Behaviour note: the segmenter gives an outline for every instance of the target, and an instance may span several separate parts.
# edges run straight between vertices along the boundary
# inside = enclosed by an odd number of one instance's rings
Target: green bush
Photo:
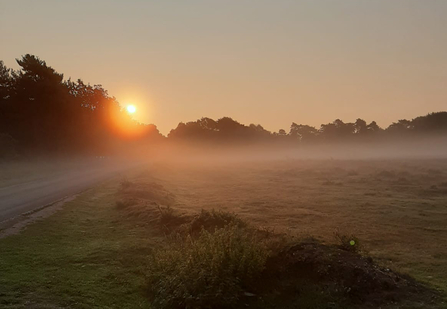
[[[181,237],[166,247],[155,252],[150,263],[149,289],[153,305],[158,308],[216,308],[233,307],[237,302],[243,292],[249,291],[255,280],[263,271],[268,255],[267,248],[255,238],[253,233],[234,224],[230,224],[212,233],[204,229],[196,239],[190,236],[186,240]]]

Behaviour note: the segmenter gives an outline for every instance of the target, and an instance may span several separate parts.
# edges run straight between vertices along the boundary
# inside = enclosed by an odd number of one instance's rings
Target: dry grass
[[[139,176],[139,180],[155,181],[172,194],[168,204],[185,214],[193,214],[200,210],[219,209],[236,213],[253,224],[280,232],[286,231],[301,236],[312,236],[329,243],[335,242],[334,231],[348,235],[354,234],[362,241],[362,248],[378,262],[395,270],[407,273],[422,281],[447,291],[447,161],[294,161],[290,160],[272,163],[235,164],[216,166],[183,166],[171,164],[157,164]]]

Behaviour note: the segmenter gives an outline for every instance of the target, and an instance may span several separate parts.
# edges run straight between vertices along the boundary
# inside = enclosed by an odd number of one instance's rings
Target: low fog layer
[[[192,144],[166,144],[160,145],[148,152],[134,151],[133,155],[138,160],[143,161],[147,160],[152,161],[178,161],[212,164],[236,162],[291,160],[379,160],[420,159],[440,159],[447,158],[447,137],[440,136],[436,137],[425,138],[409,141],[396,139],[384,142],[354,143],[321,144],[296,146],[263,144],[253,145],[216,145],[212,146],[199,143]]]

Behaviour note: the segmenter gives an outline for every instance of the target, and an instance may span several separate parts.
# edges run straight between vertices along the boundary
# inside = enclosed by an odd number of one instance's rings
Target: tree
[[[372,121],[371,123],[367,125],[367,129],[369,133],[377,134],[378,133],[382,131],[383,131],[383,129],[379,127],[375,121]]]
[[[12,81],[11,70],[7,68],[4,64],[4,62],[0,60],[0,100],[4,100],[8,98],[9,97],[12,85]]]
[[[411,126],[413,130],[419,133],[438,133],[447,131],[447,112],[440,112],[436,113],[431,113],[425,116],[421,116],[416,118],[411,121]]]
[[[13,82],[11,74],[11,70],[6,67],[2,61],[0,61],[0,119],[3,119],[0,122],[0,133],[8,131],[8,127],[10,126],[9,119],[9,108],[10,98],[12,91]]]
[[[355,130],[355,123],[344,123],[341,119],[337,119],[331,123],[327,124],[322,124],[319,131],[322,138],[328,141],[335,141],[343,139],[344,140],[348,139],[354,134]]]
[[[403,134],[408,132],[412,130],[413,128],[411,121],[404,119],[400,119],[402,120],[398,120],[398,122],[393,122],[386,130],[391,133],[398,134]]]
[[[15,91],[11,99],[12,103],[10,110],[10,114],[16,123],[13,132],[10,133],[22,142],[24,146],[36,149],[56,150],[61,146],[66,130],[71,123],[69,97],[67,90],[62,82],[63,78],[63,74],[59,74],[52,68],[47,66],[45,62],[37,57],[27,54],[20,59],[16,59],[22,70],[13,73]]]
[[[289,134],[292,137],[302,142],[306,142],[311,141],[316,139],[318,135],[318,130],[314,127],[307,125],[292,123]]]
[[[285,130],[284,129],[280,129],[278,132],[278,135],[281,136],[286,136],[287,134]]]
[[[367,122],[362,119],[358,118],[355,123],[354,126],[354,130],[355,134],[366,134],[367,132]]]

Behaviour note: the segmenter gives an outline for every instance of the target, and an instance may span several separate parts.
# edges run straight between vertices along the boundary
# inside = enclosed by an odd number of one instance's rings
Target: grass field
[[[300,236],[312,236],[329,243],[335,241],[334,232],[338,230],[345,234],[355,234],[360,240],[364,251],[380,264],[410,275],[447,293],[447,161],[287,161],[209,165],[163,163],[153,164],[142,170],[131,172],[126,177],[138,192],[155,199],[159,204],[172,207],[185,214],[197,213],[201,209],[220,209],[234,212],[254,225]],[[121,179],[115,179],[82,194],[76,199],[66,204],[55,215],[30,225],[20,234],[0,239],[0,308],[149,308],[146,287],[147,256],[165,240],[153,229],[149,218],[127,215],[116,205]],[[163,194],[154,196],[154,188],[163,188]]]
[[[199,209],[222,209],[234,212],[258,226],[263,226],[303,236],[312,236],[328,242],[334,242],[334,232],[338,230],[345,234],[355,234],[362,242],[365,251],[383,264],[447,291],[447,161],[397,161],[290,161],[270,163],[245,163],[227,165],[218,167],[161,165],[153,167],[148,175],[153,175],[154,179],[165,186],[176,198],[174,207],[189,212]]]

